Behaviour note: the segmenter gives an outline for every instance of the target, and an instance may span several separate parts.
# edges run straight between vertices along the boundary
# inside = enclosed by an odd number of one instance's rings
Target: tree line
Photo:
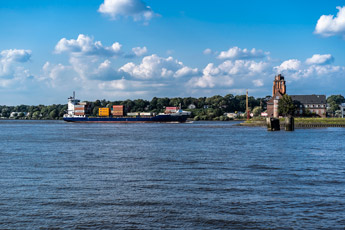
[[[182,109],[191,111],[192,113],[191,117],[197,120],[225,120],[229,119],[223,113],[244,113],[246,109],[246,95],[236,95],[228,94],[224,96],[217,95],[210,97],[201,97],[197,98],[191,97],[180,98],[182,97],[169,98],[165,97],[161,98],[155,97],[150,101],[141,99],[131,100],[126,100],[110,101],[105,99],[88,102],[89,106],[89,114],[92,116],[98,116],[98,108],[103,107],[112,108],[113,105],[124,105],[125,109],[125,112],[143,112],[148,111],[157,113],[164,112],[166,106],[177,107],[181,105]],[[54,104],[52,105],[42,105],[32,106],[26,105],[12,106],[0,105],[0,117],[4,118],[23,119],[62,119],[63,115],[67,112],[67,104]],[[248,103],[251,111],[257,116],[262,112],[266,110],[267,102],[271,97],[267,96],[263,98],[255,98],[251,96],[248,99]],[[334,113],[339,110],[338,105],[341,103],[345,102],[343,95],[333,95],[327,98],[327,101],[330,106],[329,112]]]

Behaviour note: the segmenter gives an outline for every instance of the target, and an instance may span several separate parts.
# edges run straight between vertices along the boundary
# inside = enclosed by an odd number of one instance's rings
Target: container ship
[[[123,105],[114,105],[110,108],[98,108],[98,116],[96,117],[89,116],[91,110],[89,103],[85,102],[81,102],[77,99],[75,99],[75,93],[73,93],[73,96],[68,98],[68,109],[66,114],[64,115],[63,120],[67,122],[97,123],[141,123],[160,122],[164,122],[179,123],[186,122],[187,118],[190,117],[190,112],[181,110],[181,107],[166,107],[164,113],[140,112],[125,112],[125,109]]]

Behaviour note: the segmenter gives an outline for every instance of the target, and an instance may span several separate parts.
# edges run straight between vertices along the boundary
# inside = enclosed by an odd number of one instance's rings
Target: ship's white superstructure
[[[75,92],[73,92],[73,96],[69,97],[68,100],[68,107],[67,114],[63,115],[66,117],[74,117],[75,115],[75,105],[76,105],[81,101],[77,99],[75,99]]]

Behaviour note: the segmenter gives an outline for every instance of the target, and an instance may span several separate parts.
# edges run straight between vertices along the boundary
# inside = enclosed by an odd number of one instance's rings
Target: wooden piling
[[[266,118],[267,127],[267,131],[279,131],[280,129],[280,123],[279,119],[275,118]]]
[[[294,118],[291,116],[287,117],[285,117],[285,131],[294,131]]]

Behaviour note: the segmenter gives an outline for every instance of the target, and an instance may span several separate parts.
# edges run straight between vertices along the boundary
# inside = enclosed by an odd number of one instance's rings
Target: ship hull
[[[183,115],[179,116],[167,115],[156,115],[158,116],[148,117],[90,117],[63,117],[64,121],[69,122],[90,123],[146,123],[163,122],[167,123],[172,122],[177,122],[181,123],[186,122],[186,121],[189,116],[185,116]]]

